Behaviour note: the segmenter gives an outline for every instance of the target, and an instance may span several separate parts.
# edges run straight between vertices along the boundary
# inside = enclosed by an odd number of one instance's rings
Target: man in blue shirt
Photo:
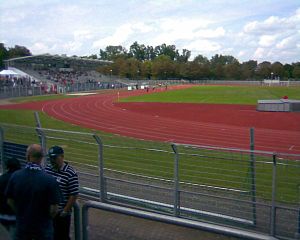
[[[8,199],[8,204],[16,211],[16,240],[27,240],[31,239],[40,240],[53,240],[53,218],[57,213],[58,207],[61,197],[59,187],[56,181],[42,170],[41,164],[43,157],[43,151],[41,146],[37,144],[33,144],[28,147],[26,156],[28,161],[24,169],[16,171],[12,176],[8,184],[6,191],[6,195]]]

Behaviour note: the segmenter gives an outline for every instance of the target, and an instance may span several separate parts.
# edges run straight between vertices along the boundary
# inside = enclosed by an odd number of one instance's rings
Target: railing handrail
[[[271,240],[278,239],[267,235],[261,234],[243,230],[222,226],[191,220],[176,217],[140,210],[104,203],[93,201],[88,201],[83,204],[82,209],[82,230],[83,240],[88,240],[88,212],[89,208],[92,208],[126,215],[149,220],[161,222],[174,225],[195,229],[207,231],[219,234],[222,234],[234,237],[237,237],[245,239]]]

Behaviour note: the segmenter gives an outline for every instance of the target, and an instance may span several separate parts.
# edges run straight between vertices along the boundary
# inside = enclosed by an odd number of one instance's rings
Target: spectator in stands
[[[59,205],[59,212],[54,219],[54,240],[69,240],[72,208],[76,201],[79,191],[79,186],[77,173],[74,170],[68,163],[64,161],[64,150],[59,146],[54,146],[49,149],[48,154],[51,164],[46,167],[46,172],[56,178],[61,190],[63,196],[62,200]]]
[[[7,186],[12,174],[17,170],[19,170],[21,167],[19,160],[15,158],[9,158],[4,162],[6,170],[8,171],[1,176],[0,177],[0,222],[7,230],[10,234],[13,239],[14,237],[16,222],[16,217],[14,212],[11,208],[7,203],[7,199],[5,196],[5,190]]]
[[[27,149],[26,157],[27,159],[27,163],[24,169],[15,172],[10,179],[6,191],[6,195],[8,199],[8,203],[16,213],[16,240],[24,239],[49,240],[53,240],[53,224],[52,219],[57,214],[58,204],[61,199],[61,195],[57,181],[43,171],[41,165],[43,158],[43,151],[41,146],[37,144],[32,144]]]

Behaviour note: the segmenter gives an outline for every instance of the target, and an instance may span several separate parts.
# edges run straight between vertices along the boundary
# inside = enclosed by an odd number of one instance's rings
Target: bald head
[[[31,144],[27,149],[26,155],[27,157],[27,161],[32,162],[38,164],[40,164],[43,158],[43,150],[41,146],[42,145],[36,144]]]

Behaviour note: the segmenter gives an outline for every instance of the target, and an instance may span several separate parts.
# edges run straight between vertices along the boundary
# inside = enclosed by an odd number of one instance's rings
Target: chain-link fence
[[[138,140],[107,134],[97,134],[28,127],[5,124],[0,124],[0,131],[1,161],[13,154],[19,158],[25,160],[24,147],[35,142],[39,142],[43,145],[45,152],[53,145],[61,145],[65,150],[65,158],[78,172],[82,196],[84,196],[106,202],[130,205],[134,207],[140,207],[179,217],[231,226],[285,238],[295,238],[299,236],[300,180],[300,156],[297,155],[248,150],[172,144]]]
[[[60,86],[54,83],[50,86],[43,85],[39,86],[0,86],[0,99],[20,97],[35,96],[51,94],[64,93],[72,93],[77,92],[88,91],[108,89],[118,89],[127,86],[118,82],[88,82],[86,83],[76,83],[64,86]]]

